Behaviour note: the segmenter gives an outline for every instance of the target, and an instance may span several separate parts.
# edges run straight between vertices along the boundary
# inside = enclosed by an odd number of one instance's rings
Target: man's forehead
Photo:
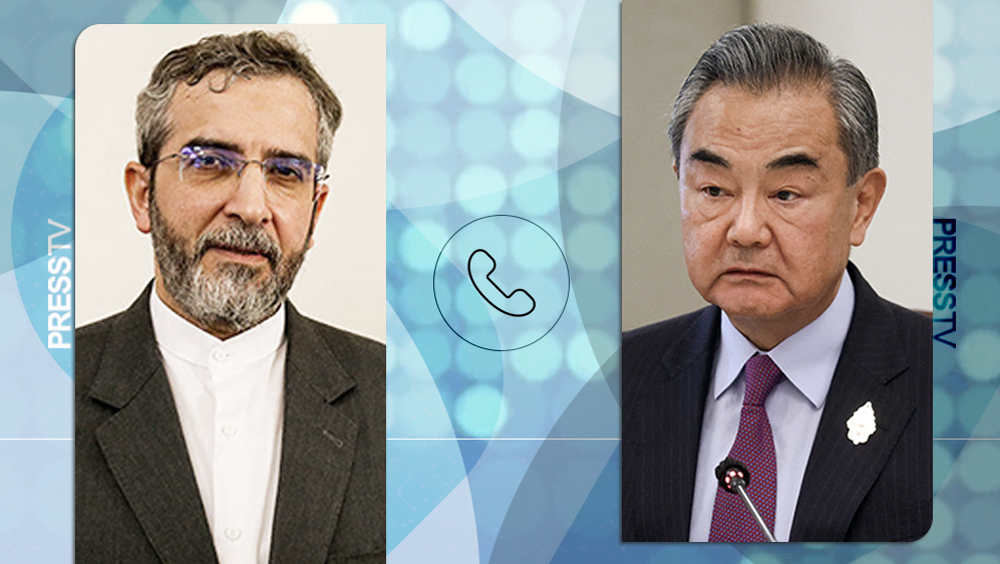
[[[708,107],[735,103],[763,105],[775,102],[780,102],[791,108],[806,107],[813,109],[823,109],[822,113],[815,116],[817,120],[825,119],[826,109],[832,115],[836,112],[827,86],[810,83],[791,83],[763,90],[741,85],[732,85],[718,83],[708,88],[699,98],[693,108],[689,122],[700,114],[705,114]]]
[[[744,148],[755,148],[778,139],[794,144],[805,141],[817,148],[837,148],[839,135],[835,110],[826,89],[813,85],[790,85],[761,92],[737,86],[719,84],[711,87],[699,98],[687,122],[682,140],[681,161],[685,161],[695,153],[706,149],[703,144],[721,140],[738,141],[735,145]]]
[[[217,137],[224,133],[255,134],[259,141],[269,141],[276,144],[292,142],[300,146],[286,149],[302,151],[307,149],[311,158],[315,158],[318,145],[318,114],[315,102],[308,88],[301,79],[288,75],[250,75],[214,70],[193,85],[183,80],[177,84],[168,107],[168,123],[172,136],[190,137],[201,136]]]
[[[299,89],[312,101],[311,93],[303,80],[293,75],[284,73],[260,74],[249,72],[235,72],[228,69],[213,69],[196,81],[182,78],[177,83],[174,95],[174,101],[182,91],[185,95],[200,96],[208,94],[224,94],[241,84],[263,84],[267,85],[286,84],[291,87]]]

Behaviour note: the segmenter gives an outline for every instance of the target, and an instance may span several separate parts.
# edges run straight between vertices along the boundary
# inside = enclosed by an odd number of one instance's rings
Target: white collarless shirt
[[[768,354],[784,375],[764,402],[775,444],[777,478],[774,536],[779,541],[788,541],[803,477],[830,386],[853,315],[855,295],[852,281],[845,270],[834,301],[818,318],[768,351],[760,351],[735,328],[726,314],[722,312],[721,337],[705,407],[696,473],[689,541],[708,542],[717,487],[714,469],[728,455],[737,435],[745,387],[744,364],[755,354]]]
[[[268,562],[280,463],[286,343],[284,336],[285,310],[283,304],[276,314],[249,330],[223,341],[192,324],[167,307],[154,291],[150,300],[152,324],[176,406],[188,452],[220,564]]]

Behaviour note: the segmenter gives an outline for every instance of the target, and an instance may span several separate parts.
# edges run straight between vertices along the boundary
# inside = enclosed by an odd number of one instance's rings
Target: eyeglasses
[[[308,200],[315,201],[318,192],[316,188],[320,182],[327,178],[321,165],[302,159],[286,157],[272,157],[261,160],[247,159],[239,153],[231,150],[215,147],[185,146],[177,153],[165,156],[153,162],[149,167],[151,169],[162,162],[176,158],[179,164],[179,178],[182,183],[204,190],[232,189],[248,165],[253,162],[260,166],[266,182],[267,192],[273,196],[295,201]]]

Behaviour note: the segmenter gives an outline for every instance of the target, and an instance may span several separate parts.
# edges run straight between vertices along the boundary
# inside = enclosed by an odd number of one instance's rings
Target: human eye
[[[308,164],[298,159],[283,159],[271,159],[267,161],[267,170],[269,177],[281,182],[292,183],[300,183],[305,181],[307,176]]]
[[[720,197],[724,195],[724,191],[720,187],[716,186],[707,186],[700,189],[704,194],[712,198],[716,198]]]
[[[792,191],[788,190],[780,190],[773,196],[778,200],[784,202],[790,202],[800,197],[799,195]]]
[[[223,150],[197,147],[192,147],[186,152],[181,152],[187,162],[188,167],[195,169],[202,172],[211,172],[224,173],[229,172],[235,169],[238,158]]]

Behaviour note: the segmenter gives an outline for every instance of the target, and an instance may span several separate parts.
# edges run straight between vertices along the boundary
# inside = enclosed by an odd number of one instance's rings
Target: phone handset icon
[[[470,255],[468,262],[468,271],[469,277],[479,294],[494,308],[506,315],[516,317],[523,317],[529,315],[535,308],[535,299],[524,289],[519,288],[510,293],[506,293],[490,278],[497,267],[496,262],[488,252],[482,249],[478,249]]]

